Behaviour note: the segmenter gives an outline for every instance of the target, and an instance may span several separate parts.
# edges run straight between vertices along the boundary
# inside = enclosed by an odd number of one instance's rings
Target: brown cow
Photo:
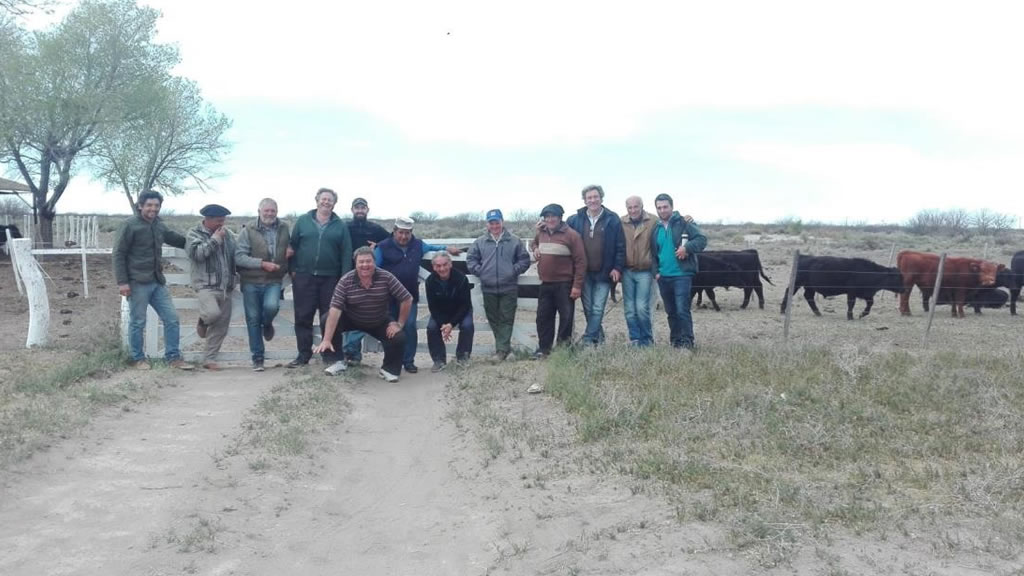
[[[946,257],[941,285],[943,293],[951,296],[953,317],[964,318],[964,307],[969,292],[983,286],[993,286],[996,282],[996,277],[999,270],[1005,269],[1005,265],[973,258]],[[901,251],[897,258],[897,265],[903,278],[903,291],[900,296],[899,308],[902,315],[910,315],[909,304],[909,295],[915,285],[921,290],[924,310],[928,311],[928,300],[932,295],[936,281],[940,257],[935,254],[910,251]]]

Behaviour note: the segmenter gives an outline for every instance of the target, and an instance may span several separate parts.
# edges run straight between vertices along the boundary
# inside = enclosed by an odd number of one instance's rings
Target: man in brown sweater
[[[550,352],[555,339],[555,315],[558,314],[557,342],[561,345],[571,343],[574,315],[574,301],[580,297],[587,265],[583,242],[579,234],[562,221],[564,210],[559,204],[550,204],[541,211],[542,220],[531,246],[537,263],[538,274],[541,281],[538,298],[536,321],[538,340],[538,349],[534,355],[538,358],[546,357]]]

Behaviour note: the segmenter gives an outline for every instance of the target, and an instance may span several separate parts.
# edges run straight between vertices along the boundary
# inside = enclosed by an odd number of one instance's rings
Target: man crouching
[[[335,351],[332,340],[337,331],[359,330],[380,341],[384,349],[383,364],[378,374],[383,379],[389,382],[397,382],[401,372],[405,338],[403,329],[412,307],[412,296],[392,274],[376,267],[372,248],[364,246],[354,250],[355,269],[343,275],[335,287],[322,340],[313,350],[314,355]],[[345,361],[337,361],[324,371],[332,376],[346,370]],[[399,303],[397,318],[391,318],[388,313],[390,298]]]

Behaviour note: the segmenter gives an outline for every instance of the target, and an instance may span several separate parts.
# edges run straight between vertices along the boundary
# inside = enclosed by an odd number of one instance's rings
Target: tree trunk
[[[38,222],[37,226],[38,232],[37,240],[39,241],[42,247],[48,248],[53,247],[53,226],[56,213],[43,210],[40,210],[38,214]]]

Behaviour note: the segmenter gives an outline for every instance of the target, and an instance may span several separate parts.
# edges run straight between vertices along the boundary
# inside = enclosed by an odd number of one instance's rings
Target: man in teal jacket
[[[322,187],[315,196],[317,207],[299,218],[294,226],[290,240],[289,267],[293,274],[295,329],[298,356],[287,365],[291,368],[306,365],[312,357],[313,341],[312,326],[314,314],[319,313],[321,335],[324,331],[334,289],[341,276],[352,269],[352,246],[348,227],[333,211],[338,195],[332,190]],[[327,350],[322,355],[322,359],[328,370],[341,360],[335,351],[342,350],[342,332],[334,334],[333,350]]]
[[[690,307],[692,281],[699,268],[696,254],[704,250],[708,241],[695,224],[684,219],[678,212],[673,210],[673,200],[668,194],[659,194],[655,199],[655,206],[659,219],[658,225],[651,237],[651,253],[655,275],[668,319],[671,345],[676,348],[693,349],[694,337]]]

